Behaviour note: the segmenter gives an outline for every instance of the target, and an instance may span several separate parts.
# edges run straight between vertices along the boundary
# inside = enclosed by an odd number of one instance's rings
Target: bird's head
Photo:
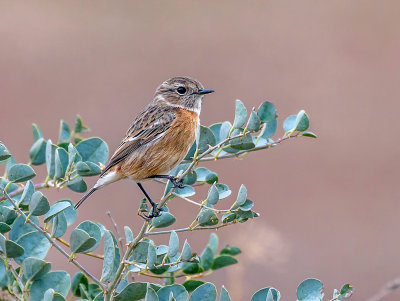
[[[205,89],[202,84],[198,81],[194,79],[186,77],[174,77],[167,80],[160,85],[156,90],[154,99],[157,101],[164,102],[169,105],[186,109],[194,112],[200,115],[202,99],[206,93],[207,94],[214,92],[213,90]]]

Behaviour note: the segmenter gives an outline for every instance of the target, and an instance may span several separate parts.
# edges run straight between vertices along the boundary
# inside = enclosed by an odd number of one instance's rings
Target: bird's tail
[[[75,204],[74,208],[77,209],[89,196],[99,188],[93,187]]]

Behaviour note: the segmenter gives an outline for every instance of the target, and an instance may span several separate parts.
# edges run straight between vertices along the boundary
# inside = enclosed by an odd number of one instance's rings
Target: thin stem
[[[125,267],[125,263],[129,258],[131,253],[136,246],[139,242],[144,236],[144,234],[148,226],[148,221],[145,221],[142,226],[141,230],[140,231],[133,241],[129,244],[123,258],[122,259],[120,263],[117,271],[113,280],[109,285],[104,297],[104,301],[109,301],[113,295],[120,278]]]
[[[201,230],[213,230],[222,228],[237,223],[236,221],[235,221],[227,223],[218,225],[219,226],[212,226],[200,227],[192,228],[188,227],[179,229],[171,230],[167,230],[155,232],[146,232],[145,231],[144,236],[158,235],[165,234],[169,234],[173,231],[178,232],[185,232]]]
[[[108,215],[112,223],[115,230],[117,236],[121,251],[125,250],[124,249],[123,239],[118,229],[118,226],[112,215],[110,211],[107,211],[107,215]]]
[[[203,204],[199,203],[188,198],[180,195],[173,192],[172,195],[173,195],[182,199],[190,203],[198,206],[202,208],[205,207]],[[229,212],[229,210],[225,210],[212,208],[210,207],[206,207],[206,208],[211,210],[217,213],[220,213]]]
[[[20,188],[10,193],[9,194],[10,197],[13,197],[22,194],[24,190],[25,186]],[[41,183],[37,184],[34,184],[35,190],[39,190],[50,187],[45,183]],[[1,198],[0,196],[0,202],[7,199],[7,198],[4,194]]]
[[[24,298],[24,285],[21,278],[16,271],[12,265],[12,264],[7,263],[7,269],[11,271],[12,275],[13,274],[17,281],[19,287],[22,293],[22,301]],[[1,256],[3,260],[3,261],[7,262],[3,256]]]
[[[100,285],[103,289],[104,290],[106,289],[106,285],[105,285],[93,275],[84,268],[79,262],[72,258],[70,254],[69,254],[59,245],[51,238],[51,236],[40,227],[27,218],[24,212],[18,207],[14,201],[8,194],[6,191],[3,191],[6,197],[12,204],[17,211],[25,218],[26,222],[33,226],[36,230],[46,237],[47,240],[61,253],[67,258],[77,267],[90,278],[95,282]]]

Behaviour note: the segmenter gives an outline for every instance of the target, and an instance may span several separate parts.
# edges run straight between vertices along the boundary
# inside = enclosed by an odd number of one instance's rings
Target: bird
[[[182,181],[178,182],[176,177],[167,174],[183,160],[194,142],[200,125],[200,115],[203,97],[207,94],[214,92],[214,90],[204,88],[200,82],[192,78],[179,76],[170,78],[159,85],[155,92],[153,99],[134,119],[127,131],[125,136],[105,167],[102,171],[96,183],[75,205],[75,210],[91,195],[96,191],[110,184],[123,179],[130,179],[135,181],[152,207],[151,213],[147,217],[152,218],[160,215],[157,205],[150,197],[141,183],[146,180],[157,178],[170,180],[174,187],[183,187]]]

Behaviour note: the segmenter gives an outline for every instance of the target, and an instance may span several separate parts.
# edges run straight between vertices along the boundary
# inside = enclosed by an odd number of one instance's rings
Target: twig
[[[377,294],[369,298],[367,301],[379,301],[383,300],[389,295],[400,288],[400,278],[395,278],[397,279],[394,279],[385,284]]]
[[[5,263],[6,262],[7,262],[7,266],[6,267],[8,271],[9,269],[14,276],[17,281],[19,287],[22,293],[22,297],[23,296],[25,292],[24,293],[24,288],[25,288],[21,278],[16,271],[12,265],[13,264],[8,263],[8,260],[11,260],[6,258],[2,256],[1,257]]]
[[[119,244],[120,246],[121,251],[123,251],[124,250],[123,237],[121,236],[116,222],[111,214],[111,212],[109,211],[107,211],[107,215],[108,215],[112,223],[117,235]]]
[[[72,258],[71,260],[71,255],[67,253],[64,249],[53,240],[50,235],[46,232],[40,227],[27,218],[23,211],[19,208],[6,191],[3,191],[6,197],[12,204],[17,211],[25,218],[26,222],[27,222],[31,225],[39,232],[45,236],[51,244],[67,258],[77,267],[96,283],[100,285],[103,289],[104,290],[108,287],[104,284],[93,275],[84,268],[79,262]]]
[[[10,197],[13,197],[22,194],[25,188],[25,186],[20,188],[10,193],[9,194]],[[39,190],[50,187],[48,184],[44,183],[40,183],[38,184],[34,184],[34,188],[37,190]],[[0,202],[5,200],[8,198],[4,195],[0,198]]]
[[[182,199],[190,203],[198,206],[202,208],[204,207],[213,211],[217,213],[220,213],[229,212],[229,210],[225,210],[212,208],[210,207],[206,207],[202,204],[185,197],[182,196],[173,192],[172,191],[172,195],[173,195]]]
[[[171,230],[167,230],[155,232],[146,232],[145,231],[144,236],[158,235],[163,234],[169,234],[173,231],[178,232],[184,232],[202,230],[213,230],[222,228],[237,223],[236,221],[235,221],[227,223],[218,225],[219,226],[209,226],[192,228],[188,227],[179,229]]]

